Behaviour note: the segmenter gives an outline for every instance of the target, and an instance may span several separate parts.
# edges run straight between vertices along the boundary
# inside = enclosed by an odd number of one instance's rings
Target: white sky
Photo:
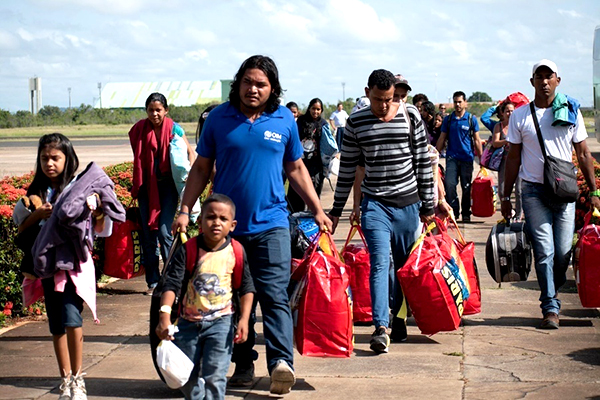
[[[547,0],[419,0],[319,0],[298,1],[278,0],[15,0],[0,2],[0,108],[13,112],[28,108],[28,77],[42,77],[43,105],[68,106],[68,87],[72,88],[72,105],[91,104],[98,95],[97,83],[118,82],[208,80],[231,79],[244,59],[255,53],[271,56],[277,64],[287,100],[306,105],[314,96],[332,104],[342,97],[342,82],[345,82],[345,96],[354,98],[363,94],[368,76],[374,69],[383,68],[405,75],[413,89],[412,95],[422,91],[434,102],[447,101],[455,90],[487,92],[496,101],[517,90],[532,96],[529,80],[532,65],[543,57],[557,62],[562,82],[559,90],[581,100],[584,106],[592,106],[592,45],[595,26],[600,25],[600,0],[561,1]]]

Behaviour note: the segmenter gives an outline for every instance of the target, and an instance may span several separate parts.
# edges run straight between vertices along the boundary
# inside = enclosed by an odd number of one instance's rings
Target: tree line
[[[146,117],[146,112],[142,109],[126,109],[122,108],[108,109],[104,108],[100,109],[86,104],[82,104],[78,107],[63,109],[56,106],[47,105],[40,109],[37,116],[28,111],[18,111],[14,113],[0,109],[0,129],[6,128],[50,126],[93,125],[100,124],[109,125],[132,124]],[[178,106],[170,105],[169,114],[172,119],[177,122],[197,122],[200,115],[210,104],[197,104],[190,106]],[[476,92],[469,98],[469,111],[479,116],[492,104],[491,99],[486,93]],[[337,103],[332,104],[324,103],[322,117],[327,120],[331,114],[337,107]],[[355,103],[355,99],[348,98],[343,102],[345,110],[349,113]],[[593,110],[587,108],[582,110],[584,117],[593,116]],[[298,102],[301,113],[306,111],[306,104]],[[486,99],[481,102],[475,102],[481,98]],[[410,95],[407,102],[411,103]]]
[[[28,111],[18,111],[14,113],[0,109],[0,128],[32,127],[43,126],[95,125],[100,124],[108,125],[133,124],[139,120],[146,117],[146,112],[142,109],[128,109],[114,108],[116,109],[95,108],[90,105],[82,104],[78,107],[63,109],[58,107],[49,105],[45,106],[35,115]],[[201,112],[210,104],[204,104],[181,107],[171,105],[169,109],[169,114],[176,122],[197,122]]]

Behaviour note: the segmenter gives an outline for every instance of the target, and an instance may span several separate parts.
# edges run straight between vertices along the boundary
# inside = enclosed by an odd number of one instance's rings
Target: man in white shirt
[[[533,245],[536,273],[541,292],[540,298],[543,320],[539,327],[543,329],[558,329],[559,321],[560,301],[557,297],[557,291],[566,281],[566,273],[571,255],[571,249],[575,224],[575,203],[566,203],[555,200],[546,190],[544,184],[544,160],[530,106],[524,106],[515,110],[510,119],[508,134],[510,146],[505,169],[504,193],[501,193],[502,201],[502,213],[506,219],[510,218],[512,211],[510,197],[513,186],[518,174],[522,179],[522,201],[528,235]],[[556,90],[561,80],[556,63],[545,59],[533,65],[531,83],[535,90],[534,109],[541,131],[547,155],[571,162],[573,147],[575,148],[579,166],[590,189],[592,207],[600,207],[600,191],[596,190],[593,166],[593,158],[586,144],[587,134],[582,114],[578,109],[575,123],[568,126],[551,126],[554,121],[553,102],[556,96]]]
[[[346,123],[346,121],[349,117],[345,110],[343,110],[343,103],[339,102],[336,110],[331,115],[329,119],[330,125],[331,123],[332,130],[336,132],[336,140],[338,148],[341,152],[343,136]]]

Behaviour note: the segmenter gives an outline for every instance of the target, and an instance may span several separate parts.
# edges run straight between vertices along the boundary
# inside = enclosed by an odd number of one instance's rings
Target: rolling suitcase
[[[525,233],[523,222],[516,222],[510,223],[502,222],[495,225],[490,232],[486,246],[486,260],[487,268],[491,276],[497,283],[506,282],[526,281],[531,270],[532,256],[532,248],[529,239]]]
[[[493,216],[496,211],[496,195],[493,178],[486,169],[482,167],[471,186],[471,211],[473,216],[485,218]]]

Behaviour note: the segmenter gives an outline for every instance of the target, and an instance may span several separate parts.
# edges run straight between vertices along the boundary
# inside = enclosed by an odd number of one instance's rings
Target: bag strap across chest
[[[532,102],[534,101],[530,102],[530,109],[532,117],[536,130],[537,137],[539,142],[542,153],[545,160],[547,159],[547,155],[543,138],[538,119],[535,111],[534,102]]]

